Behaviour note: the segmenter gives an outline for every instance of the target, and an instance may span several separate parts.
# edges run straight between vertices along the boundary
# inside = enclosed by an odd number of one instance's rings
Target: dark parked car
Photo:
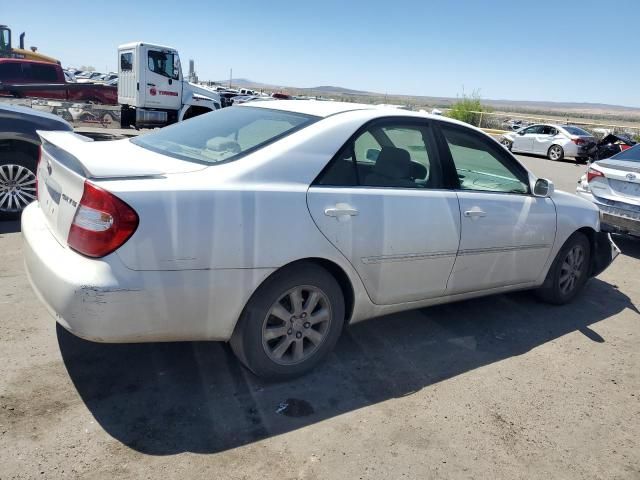
[[[72,131],[71,125],[60,117],[28,108],[6,104],[0,104],[0,219],[16,218],[25,207],[35,199],[36,193],[36,170],[39,157],[40,139],[35,130],[50,130]]]
[[[607,134],[599,143],[598,141],[596,156],[596,160],[605,159],[630,148],[638,143],[628,135],[624,134]]]

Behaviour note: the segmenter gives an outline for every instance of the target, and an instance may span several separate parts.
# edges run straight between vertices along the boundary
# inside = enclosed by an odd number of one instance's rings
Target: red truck
[[[36,98],[60,100],[82,103],[92,103],[108,105],[117,105],[117,87],[109,85],[85,83],[81,84],[66,82],[63,70],[59,64],[21,59],[8,59],[0,58],[0,97],[27,98]]]

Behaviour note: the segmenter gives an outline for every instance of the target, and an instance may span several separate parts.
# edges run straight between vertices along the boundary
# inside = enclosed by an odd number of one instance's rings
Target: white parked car
[[[259,376],[284,378],[306,372],[329,353],[346,324],[394,312],[514,290],[537,289],[541,297],[558,305],[574,299],[589,277],[601,272],[618,253],[609,236],[600,232],[598,209],[592,203],[553,189],[551,181],[536,178],[496,141],[475,128],[443,117],[349,103],[305,101],[271,101],[223,109],[129,140],[92,143],[70,133],[42,132],[43,148],[38,173],[38,201],[26,208],[22,217],[26,267],[33,287],[58,322],[77,336],[100,342],[207,340],[229,341],[240,360]]]
[[[579,127],[567,125],[535,124],[516,131],[503,134],[500,138],[500,143],[514,153],[525,153],[543,155],[552,160],[561,160],[566,157],[571,157],[579,161],[585,161],[595,154],[597,143],[595,138],[589,133]]]
[[[578,182],[577,191],[578,195],[595,203],[602,212],[602,223],[614,231],[640,236],[640,145],[636,145],[609,158],[593,162],[589,167],[586,173]]]

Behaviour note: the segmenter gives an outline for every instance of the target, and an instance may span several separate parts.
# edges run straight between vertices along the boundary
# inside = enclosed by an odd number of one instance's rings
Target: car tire
[[[248,302],[239,320],[230,342],[231,348],[242,363],[257,376],[271,380],[286,380],[306,373],[323,360],[334,347],[343,329],[345,318],[345,304],[341,287],[330,273],[320,266],[310,263],[304,263],[279,270],[262,284]]]
[[[25,207],[30,203],[36,199],[35,176],[37,165],[37,159],[25,153],[19,152],[14,152],[0,157],[0,220],[9,220],[18,218]]]
[[[545,302],[557,305],[561,305],[571,302],[580,292],[588,280],[591,261],[591,247],[588,239],[582,232],[575,232],[565,243],[552,263],[544,283],[536,292],[537,296]]]
[[[553,145],[548,149],[547,156],[548,158],[553,161],[560,161],[564,159],[564,151],[562,147],[558,145]]]
[[[507,139],[504,139],[500,141],[501,145],[503,145],[507,150],[511,151],[512,149],[512,142]]]

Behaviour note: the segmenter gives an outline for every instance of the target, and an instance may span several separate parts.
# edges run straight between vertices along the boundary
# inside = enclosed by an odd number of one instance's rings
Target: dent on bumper
[[[228,340],[248,298],[255,289],[273,270],[268,269],[191,270],[183,271],[134,271],[126,268],[115,254],[99,259],[86,258],[59,244],[49,230],[37,204],[31,204],[22,214],[25,268],[33,289],[49,311],[61,325],[76,335],[89,340],[103,342],[127,342],[201,340]]]

